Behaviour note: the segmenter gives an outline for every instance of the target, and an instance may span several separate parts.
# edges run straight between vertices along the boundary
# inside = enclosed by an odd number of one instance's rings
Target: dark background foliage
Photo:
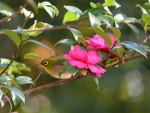
[[[43,91],[32,94],[28,97],[25,104],[22,103],[15,108],[14,107],[14,111],[19,109],[19,113],[78,113],[82,112],[87,113],[150,113],[150,73],[149,69],[150,67],[149,59],[140,59],[133,61],[128,62],[118,68],[115,67],[107,69],[107,72],[99,79],[100,87],[98,91],[96,85],[93,80],[92,77],[88,77],[78,80],[59,86]],[[34,19],[40,21],[54,25],[61,25],[64,15],[66,11],[63,7],[65,5],[70,5],[75,6],[79,8],[83,11],[90,8],[89,0],[49,0],[49,2],[56,6],[60,12],[59,16],[58,16],[53,19],[42,9],[37,13],[36,13],[34,18],[29,20],[24,28],[28,28],[34,23]],[[69,50],[69,46],[59,44],[55,49],[54,44],[61,39],[66,38],[73,38],[72,34],[67,30],[57,30],[53,31],[46,32],[34,38],[36,40],[38,40],[53,48],[53,49],[57,55],[63,54]],[[49,51],[41,47],[31,43],[29,43],[22,47],[17,60],[24,63],[31,68],[31,73],[25,73],[23,74],[29,76],[35,79],[38,73],[38,69],[35,65],[41,61],[37,60],[24,60],[23,57],[25,53],[32,52],[38,54],[43,58],[47,58],[51,55]],[[113,7],[110,8],[114,15],[120,13],[127,15],[129,17],[134,17],[140,19],[142,14],[140,8],[135,7],[136,4],[144,4],[148,0],[116,0],[120,5],[121,3],[121,8],[116,9]],[[0,58],[7,58],[11,59],[16,50],[15,44],[5,35],[0,35]],[[128,40],[136,42],[141,43],[144,37],[143,29],[139,26],[137,26],[140,31],[140,39],[137,39],[133,31],[126,25],[121,25],[121,34],[122,32],[121,40]],[[23,24],[24,20],[24,15],[18,15],[17,17],[6,23],[2,23],[0,27],[2,29],[15,29]],[[2,2],[6,3],[16,11],[20,8],[19,7],[26,2],[22,0],[0,0]],[[37,82],[35,87],[47,84],[57,80],[44,73]],[[95,33],[89,32],[84,28],[78,28],[82,32],[84,36],[91,36]],[[4,107],[0,109],[0,113],[4,113],[9,111],[9,104]],[[105,1],[99,0],[92,0],[92,2],[97,3],[102,3]],[[26,89],[30,86],[24,85],[22,89]],[[33,8],[29,5],[27,9],[33,10]],[[44,1],[42,0],[35,0],[36,3]],[[4,17],[3,15],[0,15],[0,19]],[[149,43],[146,44],[149,45]]]

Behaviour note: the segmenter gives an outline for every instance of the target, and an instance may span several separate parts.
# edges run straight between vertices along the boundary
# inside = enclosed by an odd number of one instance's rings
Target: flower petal
[[[92,64],[92,65],[96,64],[102,60],[100,56],[99,57],[97,52],[92,50],[93,51],[88,51],[87,56],[87,62],[88,64]]]
[[[64,54],[63,57],[70,60],[70,59],[74,59],[68,54]]]
[[[81,49],[80,49],[79,45],[75,45],[77,46],[74,46],[74,50],[71,50],[69,53],[69,55],[75,59],[80,60],[78,61],[83,61],[86,57],[87,56],[87,52]]]
[[[83,62],[76,60],[69,60],[69,64],[73,66],[75,66],[79,68],[86,68],[87,66],[87,64]]]
[[[105,71],[107,70],[99,66],[89,65],[88,66],[91,71],[91,72],[96,73],[97,76],[100,77],[101,77],[101,73],[107,72]]]

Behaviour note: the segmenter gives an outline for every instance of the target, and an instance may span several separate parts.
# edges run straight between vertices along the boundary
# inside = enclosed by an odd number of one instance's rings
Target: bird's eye
[[[48,65],[48,61],[44,61],[43,63],[45,66]]]

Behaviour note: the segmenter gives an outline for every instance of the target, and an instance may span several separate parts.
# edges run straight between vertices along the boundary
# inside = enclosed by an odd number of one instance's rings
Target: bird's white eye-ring
[[[43,63],[46,67],[48,65],[48,61],[44,61]]]

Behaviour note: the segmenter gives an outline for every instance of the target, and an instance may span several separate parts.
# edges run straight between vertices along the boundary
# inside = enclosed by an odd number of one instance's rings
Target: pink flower
[[[109,53],[110,51],[109,52],[110,48],[107,42],[101,37],[97,34],[92,37],[94,38],[89,38],[89,43],[92,48],[96,50],[101,50],[101,51]],[[110,40],[111,38],[112,45],[114,45],[116,40],[116,37],[113,35],[109,35]]]
[[[64,55],[64,59],[65,58],[69,60],[69,64],[72,66],[75,66],[80,69],[87,68],[88,68],[92,71],[90,72],[97,73],[95,74],[99,77],[101,77],[101,73],[107,72],[106,71],[105,69],[101,67],[96,65],[96,64],[102,60],[100,56],[98,56],[98,53],[94,51],[88,51],[88,52],[81,49],[80,48],[77,44],[75,47],[74,45],[74,50],[69,51],[69,53]]]

